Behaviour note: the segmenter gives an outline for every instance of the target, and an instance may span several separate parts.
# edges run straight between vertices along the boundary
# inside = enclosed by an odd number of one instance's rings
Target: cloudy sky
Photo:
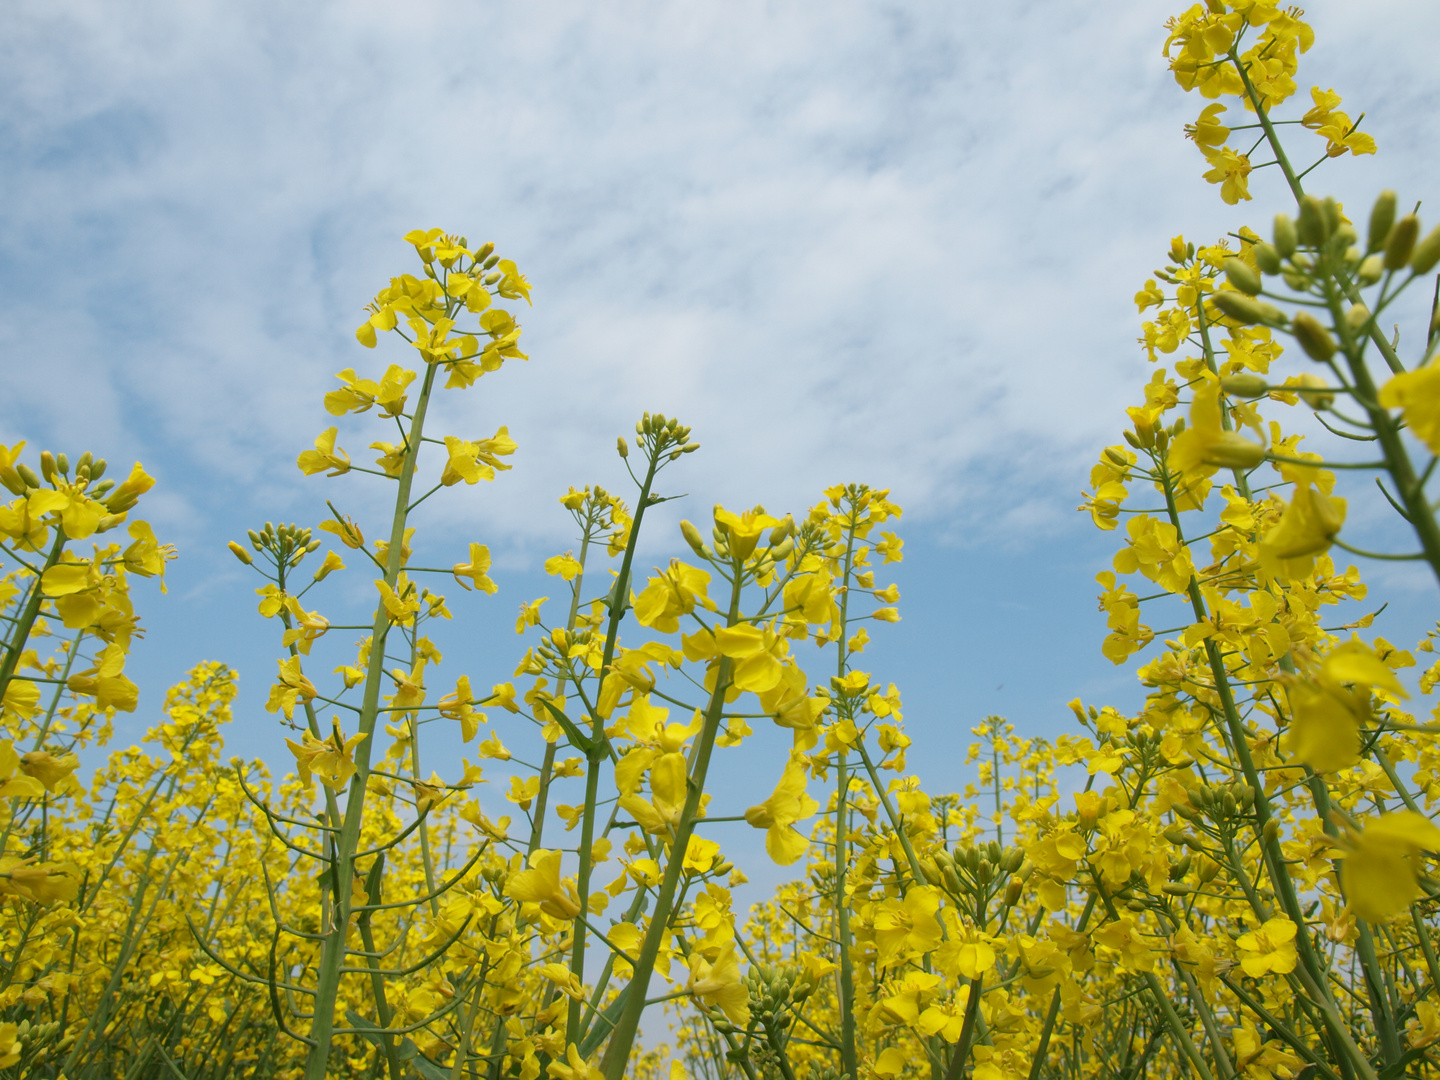
[[[621,486],[612,445],[646,408],[682,417],[705,447],[675,477],[702,521],[713,502],[801,510],[836,480],[888,486],[905,508],[904,621],[871,649],[877,676],[902,683],[927,782],[955,784],[964,728],[995,710],[1032,733],[1061,730],[1067,699],[1134,701],[1133,676],[1101,659],[1093,579],[1117,543],[1072,511],[1098,448],[1112,442],[1148,374],[1131,297],[1178,232],[1204,241],[1288,207],[1274,170],[1255,175],[1252,204],[1224,207],[1181,129],[1205,103],[1177,89],[1160,55],[1170,3],[936,2],[506,4],[49,0],[14,4],[0,48],[0,339],[8,391],[0,401],[0,438],[142,462],[161,481],[144,505],[158,532],[181,546],[166,599],[141,586],[150,635],[133,662],[149,701],[124,734],[149,723],[162,688],[207,656],[239,665],[245,688],[233,748],[284,764],[277,727],[259,708],[277,649],[224,542],[267,519],[315,522],[336,493],[358,514],[379,508],[363,481],[303,480],[293,459],[329,421],[319,402],[337,370],[408,358],[364,352],[351,336],[365,302],[391,275],[414,268],[401,234],[432,225],[496,242],[535,286],[523,341],[531,357],[441,407],[438,426],[473,437],[506,423],[521,446],[511,474],[428,507],[427,540],[443,553],[478,538],[498,553],[500,596],[460,603],[450,666],[490,681],[508,676],[518,649],[507,628],[517,602],[548,591],[537,564],[571,542],[555,496],[573,482]],[[1385,185],[1418,199],[1433,190],[1440,7],[1418,0],[1323,1],[1308,14],[1319,35],[1299,81],[1338,89],[1382,147],[1377,158],[1331,164],[1315,184],[1363,206]],[[1419,578],[1417,605],[1391,612],[1402,639],[1428,616],[1431,583]],[[652,541],[655,560],[675,543],[670,533]]]

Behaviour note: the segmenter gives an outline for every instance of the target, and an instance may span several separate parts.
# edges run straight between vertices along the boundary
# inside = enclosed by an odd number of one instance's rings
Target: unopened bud
[[[1384,257],[1376,253],[1365,258],[1361,263],[1357,271],[1357,279],[1362,286],[1372,285],[1379,281],[1383,274],[1384,266]]]
[[[1260,276],[1255,269],[1238,258],[1232,257],[1224,260],[1223,266],[1228,280],[1233,287],[1250,296],[1256,296],[1261,290],[1262,284]]]
[[[1383,249],[1395,220],[1397,196],[1393,190],[1383,190],[1373,205],[1369,221],[1367,240],[1367,253],[1376,253]]]
[[[28,465],[24,463],[18,463],[15,467],[17,472],[27,488],[38,488],[42,485],[40,479]]]
[[[1396,222],[1387,239],[1384,255],[1384,268],[1392,271],[1402,269],[1409,262],[1418,237],[1420,225],[1417,215],[1409,214]]]
[[[474,252],[474,260],[478,262],[485,260],[494,252],[495,246],[494,242],[487,242]]]
[[[55,458],[51,451],[41,451],[40,458],[41,474],[45,480],[51,483],[55,483],[57,474]]]
[[[1291,321],[1291,333],[1309,356],[1318,362],[1327,362],[1335,354],[1336,344],[1328,329],[1307,312],[1298,312]]]
[[[90,475],[92,482],[97,481],[101,478],[107,469],[108,463],[105,459],[101,458],[93,461],[90,465]]]
[[[1023,888],[1023,882],[1018,878],[1013,877],[1007,882],[1003,898],[1005,906],[1012,907],[1016,905],[1020,900]]]
[[[234,541],[230,541],[227,546],[239,561],[246,565],[252,565],[253,561],[251,556],[241,545]]]
[[[70,470],[70,466],[68,456],[62,452],[56,455],[56,463],[59,474],[63,477],[68,477]]]
[[[1280,835],[1280,823],[1277,818],[1271,817],[1266,820],[1262,830],[1262,837],[1265,843],[1270,843],[1275,841]]]
[[[1268,386],[1268,381],[1263,377],[1253,374],[1230,375],[1221,380],[1222,389],[1229,395],[1245,398],[1256,398],[1266,393]]]
[[[628,458],[629,451],[627,443],[623,436],[617,438],[617,452],[622,459]]]
[[[1276,214],[1272,233],[1274,245],[1281,259],[1289,259],[1295,252],[1297,245],[1297,232],[1294,221],[1286,214]]]
[[[1330,234],[1330,225],[1322,200],[1312,195],[1305,195],[1300,202],[1297,232],[1299,241],[1307,247],[1316,248],[1323,246]]]
[[[1231,291],[1220,291],[1211,296],[1214,305],[1226,316],[1245,325],[1258,324],[1283,324],[1284,315],[1272,305],[1239,292]]]
[[[1320,411],[1328,410],[1333,405],[1335,398],[1334,390],[1324,384],[1322,380],[1310,373],[1300,375],[1300,383],[1303,388],[1299,390],[1299,395],[1312,410]]]
[[[706,546],[702,535],[694,524],[687,520],[681,520],[680,527],[684,538],[695,553],[703,556]]]
[[[1281,259],[1277,248],[1269,242],[1261,242],[1254,245],[1254,252],[1257,265],[1262,272],[1269,275],[1279,274],[1281,267]]]
[[[1163,830],[1163,834],[1171,844],[1178,845],[1183,843],[1186,835],[1186,829],[1178,823],[1172,823]]]
[[[1412,271],[1417,274],[1427,274],[1440,260],[1440,226],[1436,226],[1415,248],[1410,263]]]
[[[939,886],[943,880],[943,875],[941,869],[933,859],[921,859],[919,863],[922,874],[928,883],[933,886]]]

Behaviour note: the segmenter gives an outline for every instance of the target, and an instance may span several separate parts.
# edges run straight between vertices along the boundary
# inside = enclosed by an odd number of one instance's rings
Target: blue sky
[[[143,462],[160,481],[143,506],[161,536],[180,545],[168,598],[140,586],[149,635],[132,659],[145,696],[124,737],[153,721],[163,688],[204,657],[236,664],[244,685],[231,750],[288,765],[278,727],[261,708],[278,644],[254,611],[253,583],[223,546],[266,519],[314,523],[338,491],[357,516],[380,511],[364,484],[301,478],[293,460],[330,421],[319,405],[335,371],[402,358],[363,351],[351,337],[363,304],[391,275],[413,268],[400,235],[432,224],[497,243],[535,285],[524,342],[530,357],[441,408],[438,426],[472,435],[507,423],[521,450],[497,484],[449,493],[421,526],[437,553],[480,539],[497,554],[498,597],[457,597],[445,671],[487,683],[509,675],[519,651],[510,629],[516,604],[555,591],[538,564],[572,543],[555,497],[573,482],[621,487],[612,444],[646,408],[681,417],[705,446],[676,478],[702,521],[713,502],[800,511],[837,480],[888,486],[905,509],[902,621],[870,647],[876,677],[902,685],[919,774],[938,790],[961,785],[967,727],[998,711],[1028,734],[1064,731],[1067,699],[1133,704],[1134,676],[1102,659],[1093,579],[1117,543],[1073,511],[1091,464],[1148,377],[1132,297],[1177,232],[1204,241],[1288,207],[1277,175],[1256,174],[1253,203],[1224,207],[1181,129],[1205,103],[1175,87],[1160,54],[1168,3],[621,3],[617,4],[51,2],[15,4],[0,51],[0,334],[9,391],[0,403],[0,439]],[[1319,42],[1303,62],[1301,85],[1335,86],[1380,142],[1377,158],[1331,164],[1317,185],[1363,207],[1385,185],[1415,199],[1432,191],[1440,7],[1416,1],[1329,2],[1309,11]],[[1381,631],[1410,641],[1433,615],[1433,583],[1421,574],[1365,570],[1402,595]],[[736,798],[767,790],[779,768],[735,771]],[[659,562],[679,546],[674,532],[653,534],[645,557]]]

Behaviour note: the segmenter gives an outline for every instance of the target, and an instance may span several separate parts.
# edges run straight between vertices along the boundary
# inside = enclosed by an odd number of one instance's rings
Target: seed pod
[[[1230,375],[1221,380],[1221,387],[1228,395],[1245,398],[1256,398],[1266,393],[1268,388],[1268,382],[1264,377],[1253,374]]]
[[[1300,202],[1297,233],[1300,243],[1309,248],[1320,248],[1330,236],[1330,224],[1323,202],[1315,196],[1305,195]]]
[[[1437,226],[1416,246],[1411,257],[1410,263],[1412,271],[1417,274],[1427,274],[1440,260],[1440,226]]]
[[[1254,252],[1257,266],[1265,274],[1274,275],[1280,273],[1281,261],[1277,248],[1269,242],[1261,242],[1254,245]]]
[[[1275,248],[1282,259],[1288,259],[1294,254],[1297,247],[1297,230],[1294,222],[1289,216],[1282,213],[1275,216],[1272,234]]]
[[[1410,260],[1419,232],[1420,224],[1417,215],[1409,214],[1397,221],[1391,231],[1387,240],[1384,256],[1384,268],[1393,271],[1404,268]]]
[[[1250,296],[1256,296],[1261,290],[1262,284],[1260,276],[1255,269],[1237,258],[1232,257],[1224,260],[1223,266],[1228,280],[1233,287]]]
[[[1291,321],[1291,333],[1309,356],[1318,362],[1327,362],[1336,353],[1336,344],[1328,329],[1306,312],[1298,312]]]
[[[1367,240],[1367,253],[1377,253],[1385,247],[1387,239],[1395,220],[1397,197],[1395,191],[1387,189],[1381,192],[1373,205],[1369,221]]]

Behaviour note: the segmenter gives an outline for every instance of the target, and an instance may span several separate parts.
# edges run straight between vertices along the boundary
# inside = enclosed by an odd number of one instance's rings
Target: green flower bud
[[[1324,203],[1315,196],[1307,195],[1300,200],[1299,217],[1297,227],[1297,233],[1300,243],[1309,248],[1318,248],[1324,245],[1330,234],[1330,225]]]
[[[57,474],[55,457],[50,451],[46,450],[41,452],[40,458],[41,474],[45,480],[51,483],[55,483]]]
[[[1419,233],[1420,224],[1417,215],[1409,214],[1397,221],[1391,231],[1387,240],[1384,256],[1384,268],[1392,271],[1402,269],[1409,261]]]
[[[1411,257],[1410,263],[1412,271],[1417,274],[1427,274],[1440,260],[1440,226],[1437,226],[1416,246]]]
[[[617,438],[617,452],[622,459],[628,458],[628,445],[623,436]]]
[[[1268,385],[1267,381],[1264,377],[1253,374],[1242,374],[1224,377],[1221,381],[1222,389],[1229,395],[1245,398],[1256,398],[1266,393]]]
[[[1288,259],[1293,255],[1297,247],[1297,232],[1295,224],[1289,216],[1282,213],[1275,216],[1272,236],[1275,248],[1282,259]]]
[[[68,477],[70,470],[70,466],[68,456],[62,452],[56,455],[56,463],[59,474],[63,477]]]
[[[1395,220],[1397,197],[1396,192],[1387,189],[1381,192],[1373,205],[1369,221],[1366,252],[1372,254],[1380,251],[1385,247],[1387,239]]]
[[[1269,325],[1283,324],[1284,316],[1278,309],[1271,305],[1239,292],[1229,291],[1221,291],[1210,296],[1213,303],[1225,316],[1247,325],[1260,323]]]
[[[682,534],[692,550],[703,557],[706,547],[703,537],[696,526],[688,520],[681,520],[680,525]]]
[[[487,242],[474,252],[474,260],[478,262],[482,262],[494,252],[495,246],[493,242]]]
[[[93,461],[90,466],[90,477],[92,481],[98,481],[104,474],[108,466],[108,462],[105,459],[101,458]]]
[[[15,466],[17,472],[27,487],[37,489],[41,486],[41,480],[28,465],[22,462]]]
[[[1291,321],[1291,333],[1309,356],[1318,362],[1327,362],[1336,352],[1336,344],[1328,329],[1306,312],[1299,312]]]
[[[1365,258],[1361,263],[1357,272],[1357,279],[1362,286],[1372,285],[1379,281],[1383,273],[1383,256],[1376,253]]]
[[[241,545],[234,541],[230,541],[227,546],[239,561],[246,565],[252,565],[253,560],[249,553],[245,551]]]
[[[1233,287],[1250,296],[1256,296],[1261,290],[1262,284],[1260,276],[1255,269],[1237,258],[1232,257],[1224,260],[1223,266],[1228,280]]]
[[[1270,275],[1279,274],[1281,267],[1281,261],[1278,249],[1273,244],[1266,242],[1260,242],[1253,246],[1257,265],[1263,273]]]

